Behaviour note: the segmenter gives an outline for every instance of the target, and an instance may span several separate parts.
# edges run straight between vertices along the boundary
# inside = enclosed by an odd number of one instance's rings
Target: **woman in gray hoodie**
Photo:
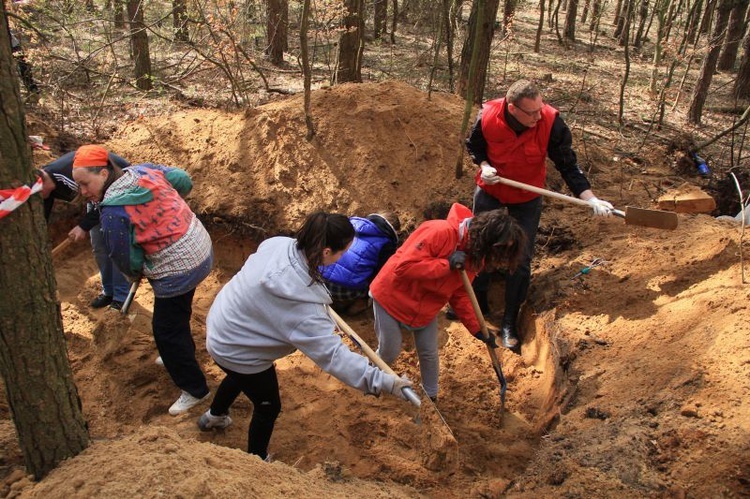
[[[217,390],[210,408],[198,421],[199,429],[224,428],[230,425],[229,408],[241,391],[252,401],[254,408],[248,434],[248,452],[266,459],[268,446],[281,405],[274,361],[299,349],[325,371],[347,384],[366,393],[378,394],[385,392],[404,398],[402,390],[412,384],[408,379],[388,374],[370,365],[366,358],[350,350],[334,332],[335,324],[326,311],[331,299],[322,281],[319,266],[335,263],[350,246],[355,234],[354,229],[345,215],[317,212],[308,216],[295,238],[273,237],[263,242],[235,276],[220,291],[210,309],[207,319],[207,350],[226,375]]]

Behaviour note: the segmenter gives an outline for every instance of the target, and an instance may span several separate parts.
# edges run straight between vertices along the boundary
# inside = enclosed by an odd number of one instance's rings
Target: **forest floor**
[[[224,431],[201,433],[195,424],[208,403],[174,418],[166,410],[179,394],[156,358],[150,326],[153,294],[143,285],[127,318],[109,310],[91,310],[87,304],[98,292],[98,273],[85,243],[55,259],[56,275],[71,363],[93,444],[36,484],[26,475],[7,403],[0,403],[0,493],[7,497],[262,496],[323,497],[745,497],[750,495],[750,316],[739,226],[710,215],[679,215],[678,229],[666,230],[627,225],[619,218],[594,219],[586,208],[546,199],[528,301],[522,312],[523,343],[520,355],[498,349],[509,388],[503,412],[497,382],[486,349],[459,324],[440,316],[440,410],[458,442],[458,459],[452,465],[430,470],[431,449],[424,442],[435,421],[414,422],[415,409],[393,397],[372,398],[350,389],[297,353],[277,361],[283,408],[269,448],[275,462],[269,465],[244,452],[252,404],[240,398],[231,412],[235,423]],[[471,202],[474,167],[464,157],[462,179],[454,176],[464,102],[451,94],[423,92],[405,83],[390,81],[320,89],[313,93],[312,110],[318,135],[307,143],[301,94],[240,112],[183,108],[171,101],[162,114],[124,122],[105,145],[133,162],[155,161],[187,168],[196,186],[187,201],[211,230],[217,257],[216,269],[197,289],[192,325],[200,363],[213,391],[223,375],[205,351],[205,318],[214,297],[263,238],[292,230],[309,211],[321,208],[359,216],[383,209],[395,210],[407,232],[423,221],[423,211],[436,203]],[[566,111],[582,167],[588,172],[596,194],[617,206],[652,208],[659,194],[693,185],[715,190],[716,180],[705,180],[677,167],[670,146],[688,136],[699,138],[717,132],[728,117],[709,113],[701,130],[686,129],[677,118],[661,131],[647,129],[652,104],[636,89],[628,97],[630,124],[617,127],[613,62],[579,49],[541,55],[516,47],[529,77],[545,81],[546,100]],[[419,373],[413,343],[409,339],[393,368],[419,382]],[[370,311],[344,318],[372,347],[376,346]],[[55,132],[31,114],[29,132],[53,137]],[[491,307],[501,313],[502,278],[493,281]],[[597,257],[607,262],[584,276],[572,276]],[[548,187],[565,192],[558,173],[550,167]],[[55,156],[37,149],[33,161],[40,166]],[[58,212],[52,226],[70,223],[69,213]],[[515,70],[499,86],[520,76],[520,58]]]

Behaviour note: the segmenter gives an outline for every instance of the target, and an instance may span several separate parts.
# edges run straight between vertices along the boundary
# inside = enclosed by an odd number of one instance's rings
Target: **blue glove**
[[[464,269],[466,260],[466,253],[462,251],[458,250],[452,253],[448,258],[450,270],[457,270]]]

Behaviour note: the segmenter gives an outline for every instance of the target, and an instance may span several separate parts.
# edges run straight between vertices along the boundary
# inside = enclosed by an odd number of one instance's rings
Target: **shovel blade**
[[[673,230],[677,228],[678,224],[678,218],[676,213],[667,211],[638,208],[627,206],[625,213],[625,222],[629,225],[636,225],[654,228]]]

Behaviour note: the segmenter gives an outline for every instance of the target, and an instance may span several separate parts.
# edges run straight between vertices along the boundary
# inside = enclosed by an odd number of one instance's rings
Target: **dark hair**
[[[355,230],[348,218],[344,215],[338,214],[331,214],[320,211],[308,215],[302,226],[296,233],[297,247],[304,252],[308,262],[309,274],[312,280],[311,284],[317,282],[322,282],[322,277],[319,268],[323,263],[323,252],[326,247],[335,252],[345,249],[354,238]]]
[[[539,96],[541,92],[535,84],[528,80],[523,79],[515,82],[510,86],[506,93],[506,101],[515,105],[518,105],[522,99],[526,98],[534,100]]]
[[[472,218],[469,228],[469,243],[466,251],[473,262],[483,262],[485,268],[490,269],[506,265],[512,273],[519,264],[523,256],[525,247],[527,243],[527,237],[522,228],[517,221],[505,214],[503,210],[498,209],[480,213]]]

